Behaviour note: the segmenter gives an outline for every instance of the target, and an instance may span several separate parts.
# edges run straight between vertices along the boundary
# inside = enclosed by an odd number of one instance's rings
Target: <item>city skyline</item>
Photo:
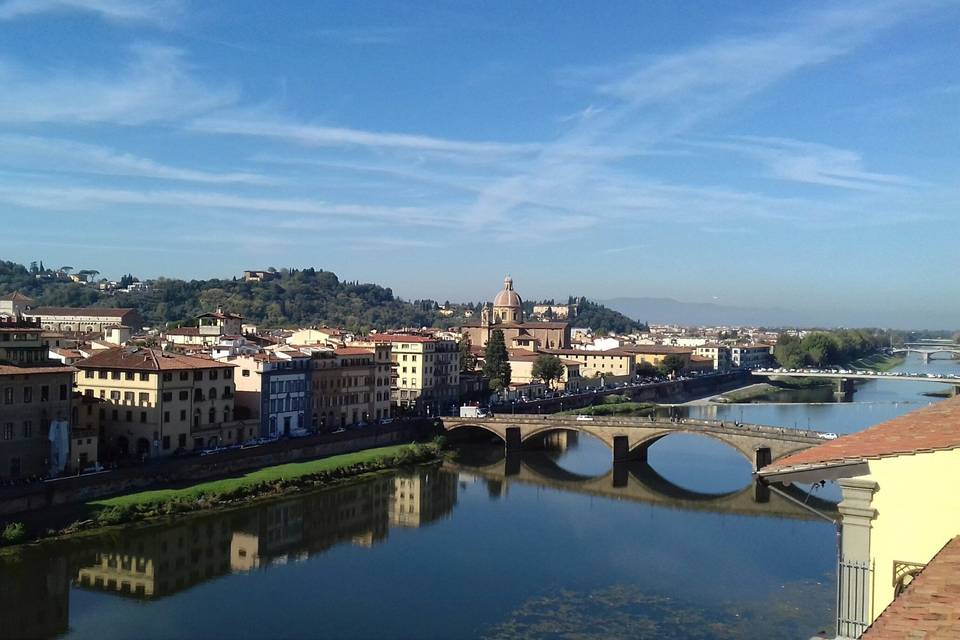
[[[813,318],[864,318],[852,324],[952,328],[960,307],[930,275],[954,262],[952,236],[941,227],[956,220],[960,85],[954,29],[960,8],[948,2],[884,2],[805,5],[726,3],[703,8],[570,5],[550,14],[534,3],[477,9],[451,4],[422,6],[291,3],[281,15],[250,2],[225,8],[184,3],[81,0],[0,1],[0,78],[6,88],[0,104],[0,201],[8,233],[0,245],[4,258],[26,263],[43,258],[119,276],[230,277],[250,268],[316,266],[346,279],[378,282],[406,298],[487,300],[507,272],[530,299],[580,294],[597,299],[651,296],[735,306],[797,310]]]

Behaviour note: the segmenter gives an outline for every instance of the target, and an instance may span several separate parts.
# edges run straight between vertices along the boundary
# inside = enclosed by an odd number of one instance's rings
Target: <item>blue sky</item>
[[[205,2],[106,0],[0,0],[0,214],[4,222],[0,253],[5,259],[99,269],[106,275],[230,276],[246,268],[314,266],[393,287],[400,295],[454,300],[490,298],[508,271],[526,296],[654,296],[737,305],[798,309],[825,318],[855,314],[866,319],[960,317],[955,276],[960,198],[960,3],[922,0],[853,2],[487,2]]]

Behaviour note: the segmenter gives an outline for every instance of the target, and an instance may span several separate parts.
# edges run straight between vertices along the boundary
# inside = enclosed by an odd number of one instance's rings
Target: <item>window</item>
[[[185,390],[183,390],[179,392],[179,400],[184,401],[189,400],[189,391]]]
[[[202,401],[203,399],[203,394],[202,389],[195,389],[194,392],[194,400],[197,401]]]
[[[31,403],[33,395],[33,388],[28,386],[23,388],[23,403]]]
[[[208,394],[208,398],[212,400],[217,398],[217,393],[216,388],[211,388]]]
[[[140,415],[140,422],[142,423],[146,423],[147,421],[147,412],[141,410]]]
[[[173,398],[172,392],[168,391],[166,391],[162,393],[162,400],[165,402],[172,401],[172,396]]]
[[[186,421],[187,417],[187,414],[185,409],[180,411],[180,420],[182,421]]]
[[[198,371],[194,371],[193,379],[196,381],[202,380],[203,378],[203,371],[201,370],[196,370]]]
[[[162,437],[162,447],[165,451],[170,449],[171,442],[169,434]]]
[[[225,369],[223,372],[223,377],[226,381],[226,379],[231,379],[232,377],[232,369]]]
[[[166,382],[172,381],[172,373],[168,372],[166,372],[162,374],[162,379],[165,383]]]
[[[2,440],[13,440],[13,423],[4,423],[2,429]]]
[[[110,378],[116,380],[120,379],[120,372],[118,371],[111,371],[110,374]]]
[[[186,434],[179,434],[178,437],[178,447],[181,448],[185,448],[186,444]]]
[[[216,370],[211,370],[209,373],[209,379],[212,380],[217,380],[218,378],[218,371]]]
[[[59,388],[59,399],[62,401],[67,400],[68,396],[68,384],[61,384]]]
[[[215,409],[211,407],[209,411],[209,423],[213,425],[216,421],[216,413]]]
[[[242,371],[242,376],[245,377],[249,377],[250,375],[250,370],[245,369],[243,370]]]
[[[138,396],[139,400],[139,404],[144,405],[148,404],[149,402],[149,393],[145,392],[140,392]]]
[[[166,423],[170,422],[170,415],[169,411],[165,411],[163,414],[163,422]]]
[[[134,399],[134,392],[130,391],[126,392],[124,392],[124,402],[127,403],[133,403]]]
[[[142,381],[148,381],[149,379],[149,374],[145,372],[141,372],[140,374],[139,372],[139,380]]]
[[[44,385],[40,387],[40,399],[42,403],[49,400],[49,385]]]
[[[106,379],[107,377],[107,372],[102,370],[98,372],[98,378],[101,379]]]
[[[23,424],[23,437],[28,438],[32,437],[32,421],[26,420]]]
[[[129,410],[125,412],[125,419],[128,423],[133,421],[133,412]]]
[[[124,379],[127,380],[134,380],[134,373],[130,371],[128,371],[124,373]]]
[[[116,390],[111,390],[110,393],[110,399],[113,401],[119,401],[120,397],[120,392]]]
[[[231,387],[229,385],[224,387],[224,391],[222,397],[227,398],[231,397],[233,395]]]
[[[85,370],[84,373],[84,377],[88,379],[93,378],[94,376],[94,372],[90,370]]]
[[[189,379],[189,373],[185,371],[181,371],[179,375],[179,379],[182,381],[185,381]]]
[[[13,404],[14,400],[14,391],[12,387],[5,387],[4,390],[4,404]]]

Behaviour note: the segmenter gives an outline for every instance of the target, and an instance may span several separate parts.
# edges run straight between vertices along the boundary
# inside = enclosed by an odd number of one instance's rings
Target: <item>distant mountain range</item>
[[[669,298],[635,297],[620,297],[597,301],[610,308],[638,321],[659,324],[676,324],[684,326],[753,326],[806,328],[871,327],[911,330],[953,330],[960,327],[960,318],[935,305],[928,308],[904,311],[867,309],[854,313],[818,313],[777,308],[743,307],[708,303],[688,303]]]
[[[702,325],[724,325],[737,326],[752,325],[775,326],[793,326],[800,320],[794,311],[776,308],[758,308],[731,306],[712,303],[688,303],[669,298],[631,297],[621,297],[598,301],[606,306],[637,320],[657,324]]]

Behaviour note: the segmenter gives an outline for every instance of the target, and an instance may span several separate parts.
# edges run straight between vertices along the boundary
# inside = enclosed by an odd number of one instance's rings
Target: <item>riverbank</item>
[[[262,499],[271,499],[334,486],[379,472],[411,465],[439,461],[442,451],[442,438],[429,443],[397,445],[264,468],[239,476],[198,483],[187,487],[144,491],[87,502],[80,511],[83,515],[63,528],[46,529],[19,522],[10,522],[0,534],[0,546],[8,545],[8,549],[16,549],[13,545],[81,535],[93,535],[111,526],[145,522],[171,516],[248,505]]]
[[[903,355],[874,354],[850,363],[849,368],[858,369],[868,369],[880,372],[887,372],[898,366],[902,365],[906,361],[906,357]]]
[[[641,402],[635,402],[624,399],[613,401],[607,400],[604,404],[600,404],[587,407],[559,412],[554,415],[576,415],[609,416],[627,415],[634,416],[644,416],[654,411],[659,406],[655,403]]]

